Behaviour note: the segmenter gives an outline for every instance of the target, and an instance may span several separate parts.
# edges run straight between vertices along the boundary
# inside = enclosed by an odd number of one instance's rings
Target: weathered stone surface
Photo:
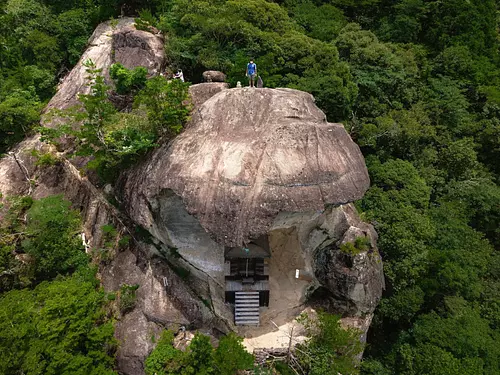
[[[189,93],[191,97],[192,102],[195,108],[199,108],[204,102],[219,92],[228,88],[229,88],[229,84],[220,82],[214,82],[212,83],[206,83],[191,85],[189,88]]]
[[[329,297],[330,309],[345,317],[366,317],[373,313],[380,300],[385,286],[382,261],[376,246],[377,235],[372,226],[360,220],[352,205],[343,205],[340,210],[333,214],[337,223],[333,226],[334,230],[345,229],[338,232],[342,236],[334,235],[329,238],[336,239],[333,243],[325,242],[313,253],[315,275],[321,285],[329,291]],[[369,239],[370,243],[368,250],[352,254],[341,250],[341,246],[347,242],[354,243],[357,237],[365,237]]]
[[[261,327],[249,330],[239,329],[239,334],[255,336],[274,330],[274,325],[289,322],[304,308],[312,291],[324,292],[328,310],[352,319],[370,319],[381,295],[384,284],[381,259],[376,249],[376,234],[371,226],[359,220],[353,206],[345,203],[360,198],[368,187],[369,182],[362,156],[341,125],[327,123],[322,112],[317,108],[309,94],[293,90],[232,89],[219,92],[198,107],[184,132],[168,145],[163,145],[141,166],[130,172],[123,182],[124,202],[132,219],[145,228],[165,246],[175,249],[178,264],[191,271],[191,284],[198,294],[210,299],[215,312],[230,326],[232,313],[223,302],[224,281],[223,268],[225,246],[241,245],[251,238],[266,235],[270,247],[269,276],[270,295],[269,308],[261,312]],[[343,253],[339,249],[343,243],[355,241],[358,236],[369,237],[371,249],[351,257]],[[172,260],[172,255],[165,251],[163,255]]]
[[[114,51],[113,61],[123,64],[126,68],[131,69],[138,66],[142,66],[147,68],[150,74],[155,74],[160,72],[165,58],[162,38],[149,32],[138,30],[132,25],[124,27],[113,33],[112,40],[112,47],[111,54]]]
[[[161,146],[144,165],[130,174],[125,185],[125,196],[131,217],[146,228],[152,228],[154,217],[155,200],[165,189],[170,189],[182,198],[189,212],[197,217],[203,228],[211,234],[217,242],[229,246],[237,246],[266,232],[279,212],[298,212],[325,208],[325,204],[342,204],[361,198],[370,184],[364,160],[358,147],[351,139],[341,124],[328,123],[323,113],[316,107],[311,94],[289,89],[230,89],[221,91],[208,100],[195,112],[187,129],[170,144]]]
[[[117,291],[122,284],[139,285],[136,294],[136,306],[133,311],[124,315],[116,324],[115,336],[120,342],[117,355],[117,365],[121,372],[132,375],[138,374],[144,374],[143,365],[144,361],[156,344],[150,337],[154,336],[159,337],[163,329],[167,328],[176,331],[181,327],[210,327],[211,322],[214,318],[210,310],[194,295],[185,282],[178,276],[159,258],[150,258],[145,254],[126,250],[117,254],[110,266],[104,267],[101,271],[101,278],[106,291]]]
[[[217,71],[206,71],[202,74],[204,79],[207,82],[225,82],[226,78],[226,76],[223,72]]]
[[[146,67],[151,75],[158,73],[164,65],[165,59],[162,39],[153,34],[135,29],[133,18],[121,18],[115,26],[111,21],[101,23],[95,30],[88,42],[88,47],[77,64],[59,85],[57,92],[47,105],[45,112],[55,109],[62,110],[78,104],[78,94],[87,94],[91,91],[86,80],[87,75],[84,63],[91,59],[98,69],[103,69],[102,73],[105,78],[107,84],[113,84],[108,75],[111,64],[118,62],[129,68],[140,66]],[[58,123],[47,117],[43,122],[44,126],[49,126],[53,123]]]

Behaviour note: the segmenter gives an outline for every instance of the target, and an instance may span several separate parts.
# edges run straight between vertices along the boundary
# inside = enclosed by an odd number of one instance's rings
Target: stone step
[[[252,301],[259,300],[259,295],[253,296],[254,295],[250,296],[235,296],[238,300],[245,301]]]
[[[236,320],[236,325],[259,325],[259,319],[251,319],[243,318],[245,319]]]
[[[259,325],[260,320],[259,299],[259,292],[249,292],[239,291],[235,293],[235,325]]]
[[[259,319],[259,316],[254,312],[238,312],[237,314],[236,312],[235,319],[237,320],[240,318],[246,317],[251,318]]]
[[[245,307],[237,306],[235,309],[235,313],[242,312],[247,312],[256,313],[258,314],[260,310],[259,307]]]
[[[236,296],[248,297],[249,296],[258,296],[259,294],[259,292],[251,291],[238,291],[234,293],[236,293]]]
[[[258,301],[254,301],[250,302],[250,301],[245,302],[239,301],[235,303],[236,306],[243,307],[259,307],[259,301],[257,300]]]

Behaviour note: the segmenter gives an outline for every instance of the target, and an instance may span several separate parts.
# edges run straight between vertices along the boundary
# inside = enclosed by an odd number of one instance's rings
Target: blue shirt
[[[255,74],[256,70],[256,64],[254,63],[248,63],[247,68],[248,74],[251,75]]]

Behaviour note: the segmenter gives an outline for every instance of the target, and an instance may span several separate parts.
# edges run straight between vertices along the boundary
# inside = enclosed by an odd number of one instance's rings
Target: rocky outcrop
[[[160,147],[143,167],[130,174],[125,187],[125,197],[132,217],[146,228],[151,228],[155,221],[150,208],[158,205],[156,198],[164,191],[170,189],[182,198],[186,205],[188,212],[195,215],[205,230],[219,243],[229,246],[237,246],[266,233],[279,212],[296,212],[321,209],[327,204],[342,204],[361,198],[370,184],[364,160],[358,147],[350,138],[342,125],[328,123],[323,113],[316,107],[311,94],[289,89],[231,89],[222,91],[205,102],[195,113],[187,129],[170,144]]]
[[[329,124],[308,93],[288,89],[223,89],[196,108],[184,132],[171,142],[160,147],[140,166],[128,173],[123,182],[123,202],[131,219],[149,231],[162,245],[164,257],[190,271],[190,285],[204,298],[211,301],[215,313],[231,325],[233,312],[224,303],[224,255],[227,247],[242,246],[258,238],[266,238],[272,255],[269,264],[270,306],[261,316],[261,333],[274,329],[270,322],[283,324],[303,309],[309,297],[322,296],[329,310],[341,314],[354,325],[367,329],[373,312],[380,298],[384,284],[381,260],[376,248],[376,234],[371,226],[359,220],[351,201],[361,198],[370,184],[362,155],[341,124]],[[367,237],[369,244],[366,249],[350,255],[341,249],[343,244],[356,241],[356,237]],[[214,83],[196,85],[196,90],[208,89]]]
[[[89,94],[90,88],[87,84],[87,76],[85,63],[90,60],[95,64],[96,68],[101,69],[107,84],[113,85],[109,75],[109,68],[113,63],[118,62],[129,68],[140,66],[146,67],[151,75],[160,72],[165,62],[163,43],[162,39],[148,32],[134,29],[134,18],[121,18],[115,26],[111,21],[100,24],[95,30],[88,42],[88,47],[76,65],[60,84],[56,93],[47,106],[45,112],[55,109],[62,110],[78,104],[78,94]],[[42,125],[49,126],[57,121],[50,117],[46,117]]]
[[[315,274],[320,284],[326,288],[332,297],[329,301],[334,305],[329,308],[344,316],[357,317],[371,314],[377,306],[385,286],[381,259],[377,251],[376,244],[377,235],[372,226],[361,221],[352,205],[344,205],[335,228],[345,227],[340,239],[318,251],[314,254]],[[365,250],[359,250],[353,246],[344,249],[342,245],[348,244],[355,245],[357,238],[366,238],[369,242]]]
[[[225,82],[226,78],[226,76],[223,72],[217,71],[205,71],[202,75],[206,83],[207,82]]]
[[[194,108],[199,109],[202,104],[210,98],[216,94],[221,91],[229,88],[229,84],[220,82],[214,82],[212,83],[206,83],[191,85],[189,88],[189,92],[191,99]]]

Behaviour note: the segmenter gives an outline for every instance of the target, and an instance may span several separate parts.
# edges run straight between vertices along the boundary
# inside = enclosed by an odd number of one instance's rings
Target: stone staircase
[[[235,325],[250,325],[259,326],[259,292],[242,291],[235,293]]]

